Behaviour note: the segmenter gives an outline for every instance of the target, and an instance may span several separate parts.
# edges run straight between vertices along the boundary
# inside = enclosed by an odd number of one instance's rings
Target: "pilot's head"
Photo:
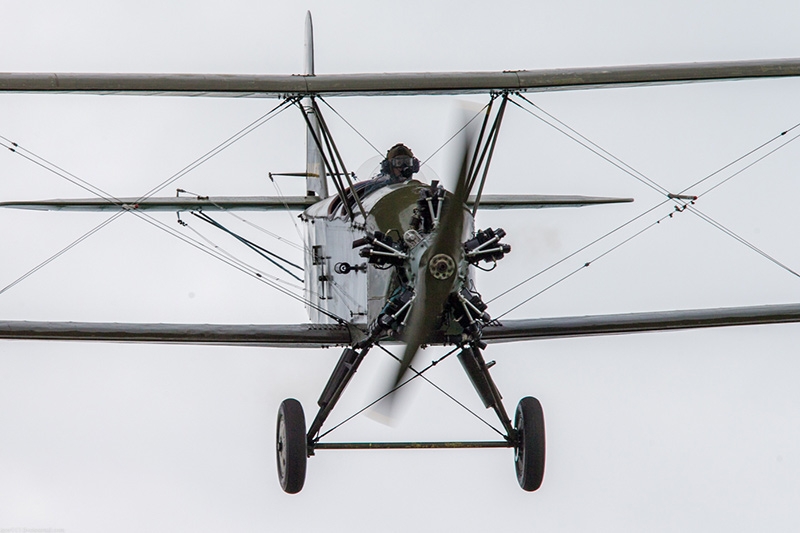
[[[382,164],[382,171],[394,177],[408,179],[415,173],[419,171],[420,164],[418,159],[414,157],[413,152],[402,143],[398,143],[388,150],[386,158]]]

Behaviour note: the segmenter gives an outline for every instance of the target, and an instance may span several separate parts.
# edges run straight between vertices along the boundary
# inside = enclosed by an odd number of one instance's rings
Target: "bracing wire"
[[[187,223],[184,227],[193,232],[201,240],[205,242],[205,247],[214,252],[222,254],[225,258],[235,263],[239,266],[258,275],[257,277],[262,277],[270,279],[275,283],[279,283],[287,287],[301,291],[306,291],[311,295],[319,297],[319,293],[313,290],[297,284],[287,281],[258,269],[238,258],[210,239],[202,234],[191,225]],[[301,302],[325,314],[325,312],[311,301],[307,299],[303,298]],[[194,241],[200,246],[204,246],[200,241],[186,237]],[[339,322],[340,319],[332,315],[327,315]],[[153,218],[153,223],[163,224],[163,223]],[[182,234],[176,232],[176,237],[181,238]],[[167,225],[169,232],[175,230]]]
[[[303,279],[298,276],[289,270],[278,261],[302,271],[302,267],[254,243],[230,230],[206,214],[201,211],[191,211],[192,215],[208,223],[233,237],[246,246],[260,255],[275,266],[298,281],[303,283]]]
[[[124,209],[104,221],[43,262],[38,265],[4,288],[0,290],[0,294],[5,292],[82,242],[87,238],[121,216],[126,211],[119,200],[93,185],[4,137],[0,137],[7,145],[0,143],[11,151],[99,197],[119,206]],[[279,114],[289,107],[283,107],[293,99],[288,99],[283,101],[271,110],[246,126],[211,150],[185,167],[137,200],[142,201],[156,193],[190,171],[196,168]],[[236,268],[243,271],[264,282],[270,284],[260,273],[253,274],[239,266],[233,265],[230,260],[203,248],[202,243],[192,242],[178,233],[146,214],[135,210],[131,210],[134,214],[174,236],[183,240]],[[333,316],[325,310],[317,309],[321,312],[342,323],[343,319]],[[313,304],[289,292],[290,297],[296,298],[313,307]],[[275,285],[275,289],[286,294],[286,290]]]
[[[249,274],[283,293],[296,299],[300,297],[278,286],[274,286],[272,282],[263,278],[264,274],[240,261],[237,266],[232,264],[232,260],[217,256],[211,251],[203,249],[203,245],[182,235],[146,213],[130,209],[136,216],[178,238],[218,258],[244,272]],[[19,153],[20,148],[15,142],[13,146],[22,157],[98,196],[97,191],[103,191],[98,188],[42,158],[34,153],[24,149],[24,153]],[[81,242],[124,214],[126,210],[123,205],[123,210],[119,211],[103,222],[77,239],[69,245],[32,269],[0,291],[0,295],[5,292],[65,253]],[[303,303],[313,306],[311,302],[301,299]],[[105,195],[104,199],[110,199],[110,195]],[[122,204],[117,201],[118,206]],[[3,140],[8,141],[3,136]]]
[[[797,277],[800,277],[800,274],[775,258],[765,252],[751,243],[730,230],[709,216],[705,214],[693,206],[689,205],[687,207],[689,211],[721,231],[776,265]]]
[[[633,218],[595,239],[571,253],[556,262],[534,274],[486,301],[487,305],[505,295],[508,294],[573,257],[602,241],[626,227],[669,202],[668,198],[657,204]]]
[[[491,101],[486,104],[473,116],[447,140],[424,160],[420,164],[420,166],[424,166],[435,156],[451,142],[473,122],[483,113],[484,113],[494,99],[494,95]]]
[[[291,221],[300,241],[304,243],[301,248],[305,254],[310,254],[310,250],[308,250],[299,227],[296,221],[294,216],[285,200],[285,196],[279,186],[276,180],[270,175],[270,180],[272,183]]]
[[[701,193],[695,195],[699,198],[705,195],[734,178],[761,161],[797,139],[800,135],[797,134],[782,144],[763,155],[734,173],[730,176]],[[722,169],[727,168],[749,155],[773,142],[799,126],[800,128],[800,122],[798,124],[776,136],[752,151],[739,158]],[[719,172],[719,170],[686,188],[681,194],[693,188]]]
[[[343,425],[369,409],[398,390],[417,378],[422,378],[448,397],[468,411],[494,431],[505,438],[505,435],[481,417],[425,377],[424,374],[461,348],[455,347],[437,360],[433,361],[427,366],[419,371],[410,367],[414,375],[403,381],[389,391],[385,393],[339,423],[318,436],[315,440],[318,441]],[[390,356],[399,362],[398,358],[379,343],[375,343],[378,347]]]
[[[278,105],[231,136],[170,177],[143,195],[138,201],[143,201],[162,190],[188,173],[217,155],[260,127],[267,122],[277,116],[290,107],[286,104],[293,103],[297,99],[293,97],[282,100]]]
[[[96,226],[62,249],[58,252],[25,273],[12,282],[0,289],[0,296],[38,271],[46,266],[103,228],[124,214],[124,211],[120,211],[100,224]]]
[[[607,255],[641,235],[648,230],[656,226],[666,219],[672,217],[673,213],[664,216],[635,233],[599,255],[567,274],[504,312],[494,319],[498,320],[525,304],[544,293],[570,278],[574,275],[590,266]]]
[[[243,268],[260,275],[259,277],[271,279],[274,283],[279,283],[289,288],[302,291],[305,288],[301,285],[295,284],[269,274],[250,265],[235,256],[188,224],[185,227],[196,235],[199,240],[186,237],[204,246],[208,249],[220,254],[230,261]],[[201,239],[205,244],[200,243]]]
[[[574,136],[528,109],[522,106],[511,98],[508,99],[518,107],[572,140],[588,150],[647,186],[665,196],[669,195],[669,191],[665,188],[608,151],[589,139],[520,94],[517,96],[561,126],[573,134]]]
[[[363,140],[380,156],[383,156],[383,153],[371,142],[357,129],[323,98],[318,96],[317,99],[322,102],[344,122],[348,126]]]
[[[419,377],[425,381],[455,403],[498,434],[505,437],[505,435],[482,417],[432,381],[421,373],[409,365],[409,369],[415,374],[415,377]],[[399,363],[402,363],[401,359],[381,345],[377,344],[375,345]],[[447,354],[449,355],[458,349],[458,347]]]
[[[561,121],[534,104],[522,95],[518,95],[525,101],[585,141],[583,142],[527,109],[512,100],[514,104],[607,161],[655,190],[667,195],[668,199],[651,208],[542,270],[488,300],[487,304],[507,294],[548,271],[584,250],[601,241],[671,200],[681,204],[661,186]],[[679,213],[687,209],[700,218],[781,268],[799,277],[797,272],[760,249],[720,223],[699,211],[694,205],[685,204],[681,207],[675,207]],[[799,123],[765,142],[681,191],[682,194],[760,150],[800,126]],[[794,141],[800,133],[746,166],[716,185],[701,194],[704,195],[723,184],[773,153]],[[500,315],[503,316],[583,269],[589,262],[538,293]],[[612,248],[612,251],[653,226],[651,225]],[[584,143],[590,144],[593,148]]]
[[[219,210],[228,214],[243,223],[279,241],[298,250],[303,251],[305,247],[287,239],[280,235],[271,231],[240,216],[233,210],[214,202],[213,198],[206,195],[200,195],[191,191],[182,189],[178,189],[178,193],[182,192],[196,197],[205,199]]]
[[[274,281],[268,279],[259,270],[254,268],[239,260],[230,259],[203,244],[180,233],[151,217],[147,217],[142,220],[166,231],[170,234],[203,252],[244,273],[280,292],[302,303],[311,307],[341,324],[346,322],[344,319],[328,311],[299,295],[298,295],[279,285]]]

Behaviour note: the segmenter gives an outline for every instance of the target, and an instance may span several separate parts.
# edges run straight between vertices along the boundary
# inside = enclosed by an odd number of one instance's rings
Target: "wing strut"
[[[478,209],[500,128],[502,122],[508,99],[508,92],[503,92],[501,104],[496,114],[488,135],[484,140],[483,136],[491,111],[491,102],[487,109],[483,124],[476,144],[468,174],[467,190],[467,194],[472,191],[479,173],[481,173],[481,178],[478,189],[473,201],[472,215],[474,217]]]
[[[319,120],[324,139],[325,139],[331,161],[336,165],[337,160],[342,169],[342,173],[347,181],[351,193],[366,223],[367,218],[365,210],[362,204],[357,191],[353,186],[350,174],[348,173],[343,160],[336,144],[318,105],[313,98],[312,103],[315,113]]]
[[[315,120],[318,126],[318,131],[314,130],[309,113],[303,105],[299,106],[308,127],[308,132],[312,136],[325,166],[333,181],[342,204],[350,220],[354,220],[354,214],[351,207],[347,201],[347,195],[342,178],[343,173],[349,185],[349,190],[354,194],[358,207],[366,221],[366,213],[352,185],[352,181],[347,173],[345,165],[322,116],[320,110],[313,97],[310,98]],[[323,148],[322,139],[326,143]],[[339,165],[343,169],[340,173]]]
[[[330,175],[337,190],[337,194],[343,204],[348,216],[352,219],[352,212],[347,204],[346,199],[345,191],[338,172],[334,173],[331,164],[323,151],[322,144],[320,140],[320,132],[318,132],[316,117],[313,123],[305,106],[301,105],[299,107],[306,122],[309,134],[312,138],[322,159],[325,168]]]

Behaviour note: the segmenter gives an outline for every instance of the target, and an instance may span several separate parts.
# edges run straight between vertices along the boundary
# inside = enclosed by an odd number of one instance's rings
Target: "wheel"
[[[300,402],[294,399],[287,399],[282,402],[278,412],[276,436],[277,467],[279,480],[282,488],[285,492],[291,494],[298,493],[303,487],[306,473],[307,453],[305,418]]]
[[[541,486],[544,474],[545,460],[545,430],[543,410],[539,401],[532,397],[525,397],[518,404],[515,416],[515,427],[517,431],[517,443],[515,447],[515,466],[518,483],[524,491],[535,491]]]

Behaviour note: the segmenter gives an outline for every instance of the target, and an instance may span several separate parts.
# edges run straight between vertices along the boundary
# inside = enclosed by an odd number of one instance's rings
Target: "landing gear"
[[[517,438],[515,446],[515,466],[518,483],[522,489],[528,492],[537,490],[542,484],[545,462],[545,430],[543,410],[539,401],[532,397],[525,397],[518,404],[515,416],[515,427]]]
[[[305,478],[307,461],[307,451],[305,419],[302,407],[299,401],[292,399],[287,399],[282,402],[278,412],[276,436],[277,467],[279,480],[283,490],[290,494],[298,493],[303,487]]]
[[[542,485],[545,462],[545,429],[543,412],[540,402],[532,397],[524,397],[517,406],[513,427],[503,406],[502,397],[489,372],[492,363],[486,363],[477,344],[465,347],[458,356],[459,360],[483,402],[485,407],[494,409],[506,432],[508,444],[516,450],[514,456],[517,479],[521,488],[526,491],[535,491]]]
[[[477,344],[464,347],[458,357],[485,406],[494,410],[505,432],[503,441],[452,442],[383,442],[339,443],[319,442],[321,429],[325,421],[364,357],[369,350],[369,346],[345,349],[318,402],[319,410],[307,431],[302,406],[296,399],[283,400],[278,413],[276,438],[278,477],[283,490],[291,495],[303,489],[306,474],[307,458],[319,449],[378,449],[473,448],[513,448],[517,481],[523,490],[531,492],[539,489],[543,481],[545,465],[545,427],[543,411],[539,401],[532,397],[524,397],[517,406],[513,426],[502,403],[502,397],[488,371],[494,363],[486,363]]]

